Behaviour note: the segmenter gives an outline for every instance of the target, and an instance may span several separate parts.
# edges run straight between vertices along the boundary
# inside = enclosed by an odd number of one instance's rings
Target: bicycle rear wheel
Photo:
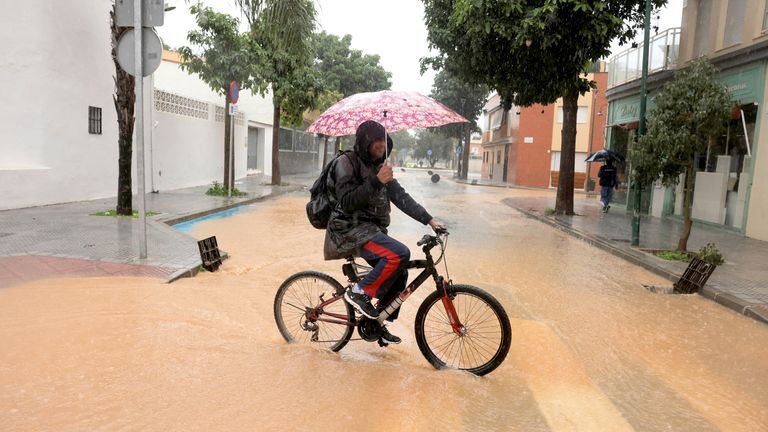
[[[323,320],[354,323],[354,309],[343,300],[344,288],[334,278],[322,273],[310,271],[305,271],[290,276],[280,287],[277,292],[274,303],[274,315],[279,331],[288,342],[294,343],[311,344],[333,351],[337,351],[343,348],[349,340],[354,330],[354,326],[341,323],[328,322]],[[321,308],[321,303],[332,299],[337,299]]]
[[[476,287],[465,285],[451,285],[448,290],[459,320],[466,330],[462,336],[454,332],[442,301],[442,291],[436,291],[427,296],[416,314],[415,329],[416,340],[423,355],[436,368],[452,368],[467,371],[477,375],[484,375],[494,370],[503,362],[511,346],[511,328],[507,314],[499,302],[489,294]]]

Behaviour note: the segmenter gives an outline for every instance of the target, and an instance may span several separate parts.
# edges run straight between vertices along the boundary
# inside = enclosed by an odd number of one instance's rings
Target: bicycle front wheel
[[[307,271],[291,275],[278,289],[274,303],[274,315],[279,331],[288,342],[295,343],[310,344],[334,351],[340,350],[347,344],[354,330],[354,309],[342,299],[344,289],[340,283],[330,276],[317,272]]]
[[[462,335],[454,332],[442,301],[443,292],[439,290],[430,294],[421,305],[417,313],[415,323],[415,334],[418,345],[425,358],[436,368],[450,368],[468,371],[477,375],[484,375],[494,370],[503,362],[511,346],[511,327],[507,314],[499,302],[488,293],[476,287],[465,285],[453,285],[448,288],[448,294],[451,299],[458,318],[465,330]]]

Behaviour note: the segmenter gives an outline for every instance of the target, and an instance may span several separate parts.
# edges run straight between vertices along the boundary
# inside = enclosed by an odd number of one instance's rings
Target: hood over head
[[[368,120],[359,125],[356,132],[355,139],[354,150],[363,162],[367,164],[372,165],[383,163],[385,158],[383,157],[376,160],[372,160],[369,150],[370,145],[375,141],[382,139],[387,136],[387,154],[391,154],[393,147],[393,142],[391,136],[387,135],[384,126],[374,120]]]

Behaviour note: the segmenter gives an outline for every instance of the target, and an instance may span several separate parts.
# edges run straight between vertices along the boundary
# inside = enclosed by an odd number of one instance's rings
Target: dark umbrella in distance
[[[604,148],[589,156],[586,160],[586,162],[604,162],[611,161],[624,162],[625,160],[624,156],[618,153],[608,149]]]

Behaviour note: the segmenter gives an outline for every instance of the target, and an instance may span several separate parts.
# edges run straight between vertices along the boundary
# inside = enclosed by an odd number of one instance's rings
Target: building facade
[[[93,0],[73,2],[55,2],[33,0],[12,14],[0,14],[0,40],[6,41],[0,61],[0,92],[3,96],[0,108],[0,210],[110,197],[117,195],[118,162],[117,119],[113,101],[115,68],[111,56],[109,16],[113,1]],[[160,191],[207,184],[223,180],[224,152],[224,97],[214,92],[198,77],[181,70],[178,55],[165,50],[159,70],[145,80],[145,190]],[[234,130],[235,178],[254,173],[271,175],[272,141],[272,95],[256,95],[241,90]],[[285,160],[285,173],[316,169],[320,159],[316,140],[295,137],[302,133],[286,129],[291,141],[281,145],[281,162]],[[136,191],[136,149],[133,153],[133,186]],[[77,23],[65,28],[60,23]]]
[[[484,109],[486,122],[482,146],[482,179],[500,181],[516,185],[531,187],[556,188],[560,171],[561,133],[563,122],[563,104],[561,99],[550,105],[535,104],[529,107],[513,107],[507,112],[506,122],[502,122],[504,114],[498,95],[492,95]],[[593,169],[585,160],[591,152],[601,149],[605,144],[605,121],[607,109],[606,90],[608,76],[601,64],[600,72],[589,73],[587,78],[597,83],[597,89],[581,96],[578,101],[576,149],[574,172],[574,187],[580,189],[595,185],[586,181],[587,176],[596,178],[597,168]]]
[[[734,105],[726,133],[714,140],[707,153],[696,158],[692,215],[696,221],[717,225],[762,240],[768,240],[768,228],[763,222],[768,215],[768,143],[768,127],[762,107],[766,96],[765,70],[768,59],[768,3],[762,0],[689,0],[684,4],[681,28],[668,30],[653,38],[650,45],[648,110],[654,109],[653,97],[668,80],[672,79],[674,70],[685,66],[693,59],[705,56],[719,71],[719,80],[728,90]],[[620,54],[611,60],[609,84],[609,146],[625,154],[634,143],[639,111],[639,72],[641,47]],[[682,213],[682,178],[677,188],[666,188],[658,184],[644,190],[641,208],[652,215],[662,217],[679,217]],[[632,203],[626,195],[617,194],[617,198],[632,207]],[[623,169],[626,174],[631,171],[631,159]]]

